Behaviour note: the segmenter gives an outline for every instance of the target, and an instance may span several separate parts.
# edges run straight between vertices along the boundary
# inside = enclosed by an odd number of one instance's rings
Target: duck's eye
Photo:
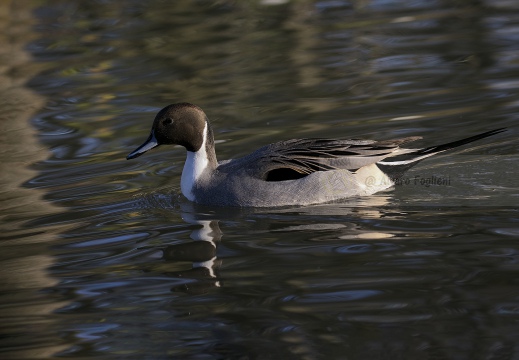
[[[163,120],[163,125],[169,125],[173,123],[173,119],[169,118],[167,118]]]

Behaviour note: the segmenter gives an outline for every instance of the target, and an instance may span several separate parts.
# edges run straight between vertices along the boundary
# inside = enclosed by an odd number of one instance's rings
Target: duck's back
[[[384,142],[378,142],[371,140],[358,140],[314,139],[294,139],[270,144],[261,148],[246,156],[231,160],[220,162],[218,168],[220,172],[231,174],[244,174],[261,180],[272,181],[282,181],[298,179],[316,172],[344,169],[354,171],[360,168],[377,162],[395,153],[401,143],[418,139],[416,137]]]
[[[303,205],[326,202],[348,197],[370,193],[373,189],[368,189],[353,172],[360,168],[367,167],[391,155],[399,146],[395,143],[378,143],[368,140],[293,139],[265,146],[248,155],[241,158],[219,162],[218,168],[204,184],[196,189],[198,198],[208,204],[219,205],[246,206],[263,207],[268,206]],[[390,187],[389,182],[381,187]]]

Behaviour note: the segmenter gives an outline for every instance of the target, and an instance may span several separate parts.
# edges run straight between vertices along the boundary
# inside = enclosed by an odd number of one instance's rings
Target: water
[[[5,359],[91,358],[102,359],[519,359],[518,240],[519,234],[516,125],[519,105],[519,6],[513,1],[313,1],[265,2],[211,1],[124,1],[13,1],[0,4],[2,65],[0,73],[2,219],[0,303],[0,358]],[[475,144],[475,149],[438,156],[407,173],[407,182],[371,197],[312,207],[256,210],[215,208],[192,205],[180,196],[180,174],[185,154],[181,148],[157,149],[132,162],[123,158],[145,139],[157,109],[176,101],[193,101],[206,111],[216,132],[219,159],[241,156],[266,143],[294,137],[358,137],[378,139],[422,135],[424,147],[500,127],[509,127],[509,132]],[[448,184],[429,185],[419,179],[448,178]]]

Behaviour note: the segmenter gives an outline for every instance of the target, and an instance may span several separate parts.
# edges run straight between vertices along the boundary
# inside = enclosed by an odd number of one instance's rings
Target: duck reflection
[[[196,279],[197,281],[172,288],[174,292],[180,291],[192,294],[197,294],[206,293],[209,289],[221,286],[217,273],[218,268],[220,267],[221,261],[217,259],[216,254],[217,244],[221,241],[222,233],[216,220],[201,220],[197,219],[191,214],[184,213],[182,216],[183,220],[191,224],[201,225],[202,227],[193,231],[189,237],[195,241],[186,243],[171,245],[163,249],[163,259],[169,262],[192,262],[192,268],[188,270],[174,273],[168,273],[168,275]]]
[[[336,240],[377,239],[392,237],[392,234],[371,231],[367,232],[363,226],[355,222],[344,221],[344,216],[350,216],[361,217],[365,219],[378,219],[384,217],[384,212],[379,210],[389,203],[390,196],[378,195],[369,199],[365,199],[359,207],[359,199],[354,203],[357,207],[352,207],[351,201],[340,204],[333,204],[271,209],[214,208],[201,205],[182,203],[180,209],[182,219],[187,223],[198,226],[191,232],[190,237],[193,241],[168,246],[162,249],[162,258],[174,268],[173,263],[190,262],[192,267],[187,270],[177,270],[164,272],[169,276],[188,279],[191,281],[172,288],[172,292],[182,292],[192,294],[200,294],[207,293],[210,289],[222,286],[222,278],[219,273],[222,261],[217,258],[217,248],[223,235],[218,222],[225,219],[248,218],[252,220],[249,224],[248,231],[257,235],[265,233],[270,234],[274,232],[302,232],[312,234],[318,234],[322,231],[336,231]],[[302,223],[300,219],[301,214],[307,220]]]

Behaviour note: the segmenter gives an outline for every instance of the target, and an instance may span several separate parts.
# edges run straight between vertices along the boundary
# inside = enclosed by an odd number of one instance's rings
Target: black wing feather
[[[219,166],[218,171],[237,173],[244,170],[248,175],[265,180],[278,181],[304,177],[317,171],[327,171],[341,169],[355,170],[362,166],[368,165],[389,156],[398,149],[400,144],[419,139],[417,136],[398,140],[377,142],[373,140],[295,139],[269,144],[244,157],[227,162]]]

